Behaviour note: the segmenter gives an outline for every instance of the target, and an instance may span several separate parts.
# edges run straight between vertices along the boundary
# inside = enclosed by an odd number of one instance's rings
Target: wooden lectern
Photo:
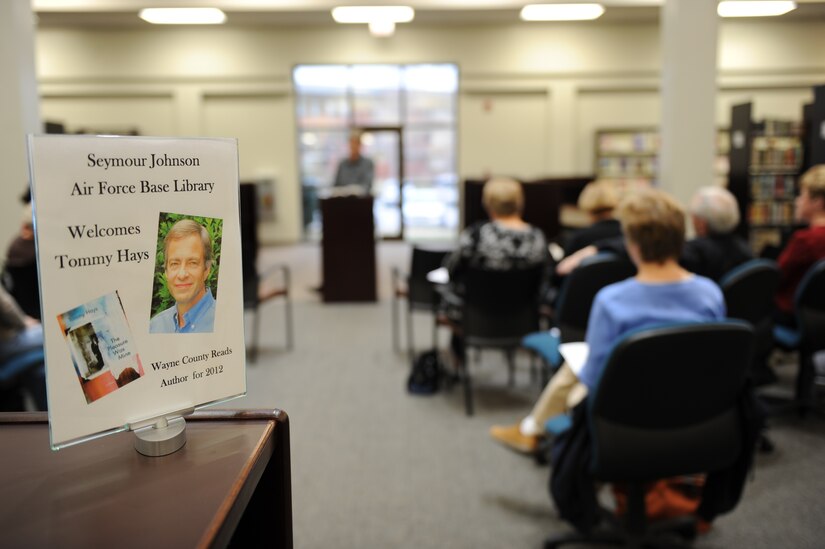
[[[365,301],[373,302],[377,300],[376,279],[376,263],[373,206],[373,198],[369,196],[344,196],[327,198],[320,201],[323,222],[322,251],[323,302],[342,302]]]
[[[162,457],[146,457],[134,450],[133,433],[119,433],[53,452],[49,447],[49,433],[46,413],[0,413],[0,485],[4,497],[0,498],[0,547],[85,547],[152,548],[292,547],[291,492],[288,417],[280,410],[247,411],[201,410],[186,418],[187,442],[178,452]]]

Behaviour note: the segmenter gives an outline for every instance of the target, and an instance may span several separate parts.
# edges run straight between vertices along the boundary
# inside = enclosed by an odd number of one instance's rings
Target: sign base
[[[135,432],[135,448],[140,454],[151,457],[158,457],[168,455],[175,452],[184,446],[186,439],[185,427],[186,427],[184,418],[179,417],[169,421],[164,418],[159,419],[153,426]]]

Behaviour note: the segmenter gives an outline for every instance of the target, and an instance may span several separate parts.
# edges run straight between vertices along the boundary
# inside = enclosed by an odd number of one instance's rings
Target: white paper
[[[562,356],[575,375],[579,377],[587,358],[589,352],[589,348],[587,342],[570,342],[568,343],[563,343],[559,345],[559,351]]]
[[[161,416],[242,395],[246,392],[241,259],[237,142],[233,139],[191,139],[49,135],[30,137],[29,146],[42,300],[51,440],[54,448]],[[187,283],[176,287],[174,297],[168,286],[162,234],[182,217],[203,225],[214,250],[212,265],[191,263],[204,276],[193,287],[198,291],[214,291],[214,321],[200,320],[195,333],[149,333],[150,319],[163,310],[176,311],[178,300],[185,302]],[[198,258],[206,254],[202,238],[193,236],[198,244]],[[191,277],[189,265],[180,271],[181,278]]]
[[[564,251],[562,247],[558,244],[552,241],[548,246],[548,251],[554,261],[559,262],[564,258]]]
[[[448,270],[444,267],[441,267],[429,272],[428,272],[426,276],[427,280],[433,283],[438,284],[448,284],[450,279]]]

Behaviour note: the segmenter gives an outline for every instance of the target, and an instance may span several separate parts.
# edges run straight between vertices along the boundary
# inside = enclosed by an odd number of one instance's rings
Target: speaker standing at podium
[[[375,247],[372,188],[375,164],[371,160],[361,155],[361,132],[353,131],[349,138],[350,155],[339,163],[331,195],[320,201],[323,223],[322,250],[322,284],[316,289],[322,293],[325,302],[355,301],[376,301]]]
[[[361,132],[353,131],[350,135],[349,143],[350,153],[348,157],[340,161],[338,166],[334,183],[334,187],[356,186],[362,188],[362,194],[367,195],[371,195],[374,172],[374,165],[372,160],[361,155]]]

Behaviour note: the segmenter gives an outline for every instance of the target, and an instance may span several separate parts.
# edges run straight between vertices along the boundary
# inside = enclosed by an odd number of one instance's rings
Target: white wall
[[[593,170],[593,131],[606,127],[658,126],[660,119],[658,86],[660,54],[657,24],[515,24],[496,26],[402,26],[391,39],[374,39],[361,26],[285,28],[207,28],[124,30],[41,29],[38,33],[38,68],[44,118],[67,122],[70,129],[94,123],[130,124],[139,127],[143,134],[236,136],[240,142],[241,178],[274,177],[277,181],[277,220],[263,227],[265,242],[294,241],[300,238],[300,199],[290,70],[299,63],[379,63],[456,62],[460,68],[459,171],[460,178],[502,173],[530,179],[543,175],[590,174]],[[731,103],[753,99],[757,116],[800,119],[801,105],[811,99],[811,86],[825,81],[825,22],[724,22],[720,29],[717,122],[726,126]]]
[[[37,82],[34,67],[34,53],[35,41],[34,20],[27,0],[0,1],[0,73],[4,75],[0,87],[0,162],[2,177],[0,184],[0,242],[7,245],[20,228],[23,210],[19,199],[25,190],[28,182],[26,147],[26,134],[41,131],[37,98]]]
[[[485,178],[497,175],[504,176],[513,176],[529,179],[539,178],[549,172],[548,154],[548,128],[553,126],[548,114],[549,102],[546,91],[537,92],[511,93],[493,92],[481,94],[465,93],[460,103],[460,173],[465,174],[474,174]]]

